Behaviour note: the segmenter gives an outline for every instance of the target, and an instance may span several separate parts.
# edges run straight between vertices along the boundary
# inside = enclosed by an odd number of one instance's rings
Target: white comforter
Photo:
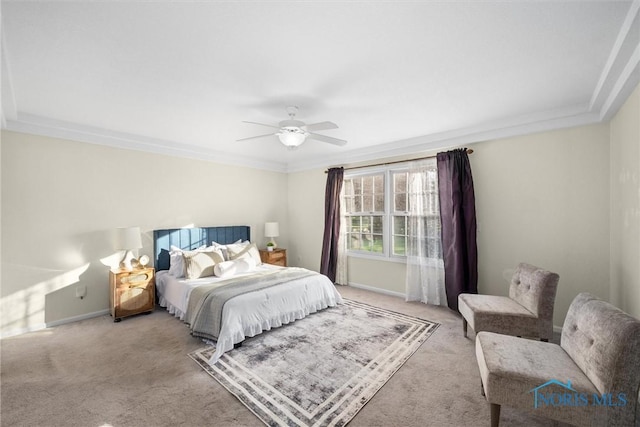
[[[342,298],[328,278],[322,275],[314,275],[262,290],[241,295],[231,299],[224,306],[222,316],[222,325],[216,345],[216,351],[209,361],[210,365],[216,362],[224,352],[233,349],[235,343],[242,342],[245,338],[254,336],[266,330],[303,318],[313,312],[342,303]],[[210,277],[192,280],[177,279],[166,271],[159,271],[156,276],[156,285],[159,295],[159,304],[177,317],[184,321],[191,291],[196,287],[225,279]],[[237,277],[248,276],[254,272],[282,268],[263,263],[252,272],[239,275]]]

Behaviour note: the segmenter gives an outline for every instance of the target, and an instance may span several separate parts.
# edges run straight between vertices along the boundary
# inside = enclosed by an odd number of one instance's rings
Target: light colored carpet
[[[185,325],[162,309],[157,309],[154,313],[125,319],[115,324],[108,315],[29,334],[1,340],[1,383],[0,422],[2,426],[115,426],[265,426],[260,420],[189,358],[188,354],[202,347],[202,342],[190,336]],[[489,426],[489,407],[480,392],[480,380],[475,355],[473,331],[463,338],[460,316],[445,308],[405,302],[401,299],[347,287],[339,287],[344,297],[442,324],[425,344],[421,346],[350,422],[349,427],[400,426]],[[501,426],[551,426],[557,424],[510,408],[502,408]]]
[[[215,350],[210,345],[190,355],[204,370],[233,394],[252,412],[270,426],[342,426],[349,422],[357,413],[438,327],[437,323],[346,299],[343,304],[311,314],[305,319],[246,340],[240,348],[225,354],[213,366],[207,362]]]

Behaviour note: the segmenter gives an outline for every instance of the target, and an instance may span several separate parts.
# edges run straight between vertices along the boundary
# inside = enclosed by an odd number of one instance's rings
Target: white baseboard
[[[352,282],[348,282],[348,286],[378,293],[392,296],[399,297],[405,299],[406,297],[405,293],[398,292],[370,286]]]
[[[2,339],[42,330],[53,327],[101,316],[109,314],[109,309],[105,309],[99,311],[71,317],[50,322],[37,324],[24,328],[14,329],[0,333],[0,339]]]
[[[47,323],[45,327],[54,327],[66,324],[88,319],[105,315],[110,313],[110,309],[106,309],[95,312],[80,315],[58,320]]]
[[[0,339],[2,339],[20,335],[27,334],[26,333],[38,331],[46,328],[46,324],[42,323],[25,328],[14,329],[0,333]]]

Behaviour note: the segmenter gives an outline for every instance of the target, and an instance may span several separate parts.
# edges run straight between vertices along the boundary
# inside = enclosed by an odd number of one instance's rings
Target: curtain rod
[[[349,167],[345,167],[344,170],[350,170],[364,168],[380,166],[384,166],[401,163],[404,163],[412,161],[428,159],[437,157],[437,155],[430,155],[432,156],[427,156],[413,159],[393,161],[375,164],[357,166]],[[466,149],[466,154],[471,154],[475,151],[472,149]],[[328,170],[325,170],[325,173],[328,173]]]

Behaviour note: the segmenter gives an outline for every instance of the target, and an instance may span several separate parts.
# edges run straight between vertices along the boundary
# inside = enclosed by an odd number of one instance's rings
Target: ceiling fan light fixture
[[[306,140],[307,134],[298,128],[292,129],[283,128],[281,132],[277,134],[279,139],[281,143],[290,148],[294,148],[299,146]]]
[[[242,121],[245,123],[253,124],[278,129],[279,132],[240,139],[236,141],[243,141],[271,136],[277,136],[281,143],[286,146],[289,150],[293,150],[305,142],[307,138],[318,141],[341,146],[345,145],[348,141],[316,133],[314,133],[320,130],[329,130],[339,128],[336,124],[328,121],[315,123],[308,125],[301,121],[295,119],[295,114],[298,110],[297,107],[287,107],[287,111],[290,119],[281,121],[278,126],[250,121]]]

